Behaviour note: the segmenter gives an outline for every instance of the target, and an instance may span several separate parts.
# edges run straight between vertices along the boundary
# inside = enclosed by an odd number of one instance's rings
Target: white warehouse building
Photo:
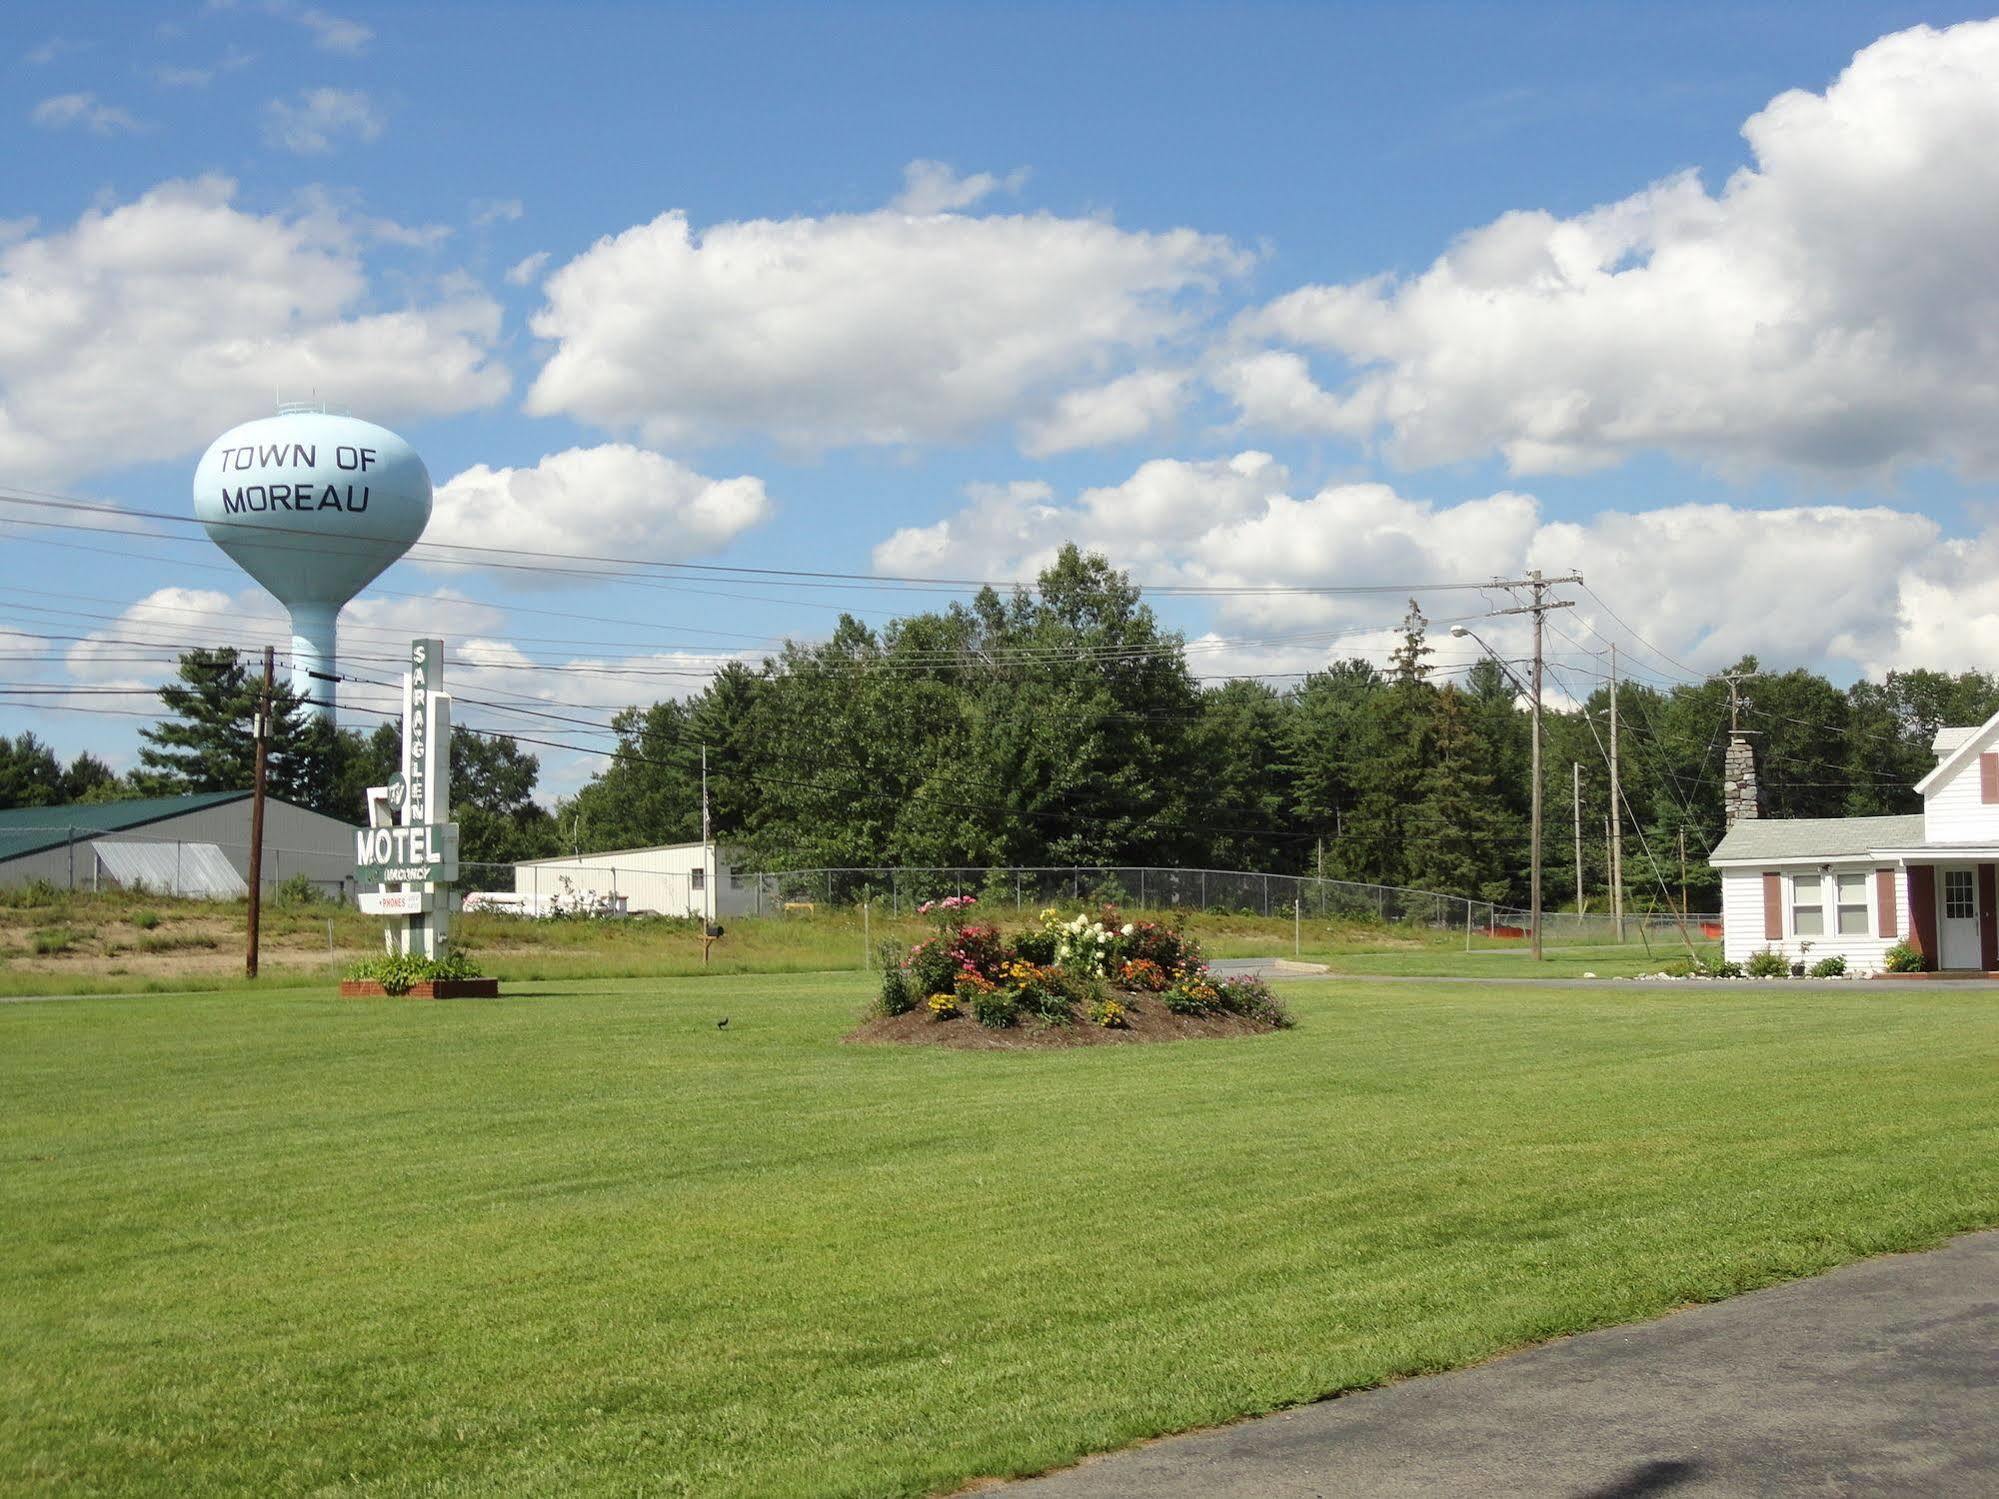
[[[760,894],[755,877],[745,876],[741,852],[715,842],[696,842],[524,861],[514,865],[515,908],[526,914],[546,914],[579,896],[607,898],[606,903],[627,914],[649,914],[717,920],[756,912]],[[487,897],[482,903],[499,908],[504,903]]]

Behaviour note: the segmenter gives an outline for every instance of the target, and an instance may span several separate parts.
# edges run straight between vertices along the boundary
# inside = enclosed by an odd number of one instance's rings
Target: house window
[[[1821,876],[1814,874],[1796,874],[1792,878],[1792,930],[1796,936],[1820,936],[1825,932],[1825,918]]]
[[[691,888],[695,891],[705,891],[705,868],[697,868],[691,870]]]
[[[1970,870],[1953,869],[1944,871],[1944,914],[1947,919],[1972,919],[1975,915],[1973,875]]]
[[[1838,934],[1842,936],[1868,936],[1869,932],[1868,878],[1864,872],[1839,873],[1835,878]]]

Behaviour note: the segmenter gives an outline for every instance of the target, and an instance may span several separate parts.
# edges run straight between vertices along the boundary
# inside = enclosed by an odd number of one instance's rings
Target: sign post
[[[379,888],[361,893],[361,909],[384,917],[384,941],[387,952],[437,959],[448,949],[452,888],[459,880],[458,826],[450,820],[450,781],[451,697],[443,691],[443,648],[440,639],[418,639],[411,642],[410,668],[404,679],[402,766],[386,785],[368,790],[369,826],[356,834],[356,883]]]

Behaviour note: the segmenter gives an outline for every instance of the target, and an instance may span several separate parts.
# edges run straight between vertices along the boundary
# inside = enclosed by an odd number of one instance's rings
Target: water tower
[[[408,550],[421,537],[432,511],[432,485],[424,463],[401,437],[372,423],[320,410],[284,407],[278,415],[237,426],[212,443],[197,467],[193,487],[195,511],[213,541],[289,611],[292,631],[291,686],[317,713],[332,718],[335,694],[330,679],[335,671],[337,617],[344,604]]]

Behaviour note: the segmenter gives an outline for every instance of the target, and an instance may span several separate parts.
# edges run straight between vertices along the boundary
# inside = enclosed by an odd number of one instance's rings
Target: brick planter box
[[[434,999],[497,998],[499,994],[498,980],[494,978],[471,978],[469,979],[421,981],[412,984],[404,996],[389,996],[381,983],[372,981],[341,981],[338,994],[344,998],[395,997]]]

